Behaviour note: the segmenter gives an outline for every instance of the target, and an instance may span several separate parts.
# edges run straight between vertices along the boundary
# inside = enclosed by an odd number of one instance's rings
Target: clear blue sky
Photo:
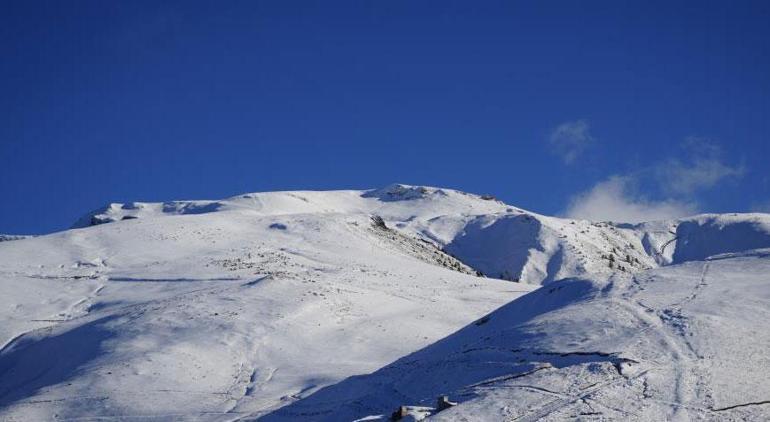
[[[608,188],[612,200],[648,207],[671,204],[695,211],[744,211],[770,208],[770,1],[551,2],[357,1],[1,1],[0,24],[0,233],[43,233],[66,228],[80,215],[109,202],[221,198],[244,192],[297,189],[335,189],[379,187],[394,182],[439,186],[495,195],[509,203],[546,214],[570,213],[576,202]]]

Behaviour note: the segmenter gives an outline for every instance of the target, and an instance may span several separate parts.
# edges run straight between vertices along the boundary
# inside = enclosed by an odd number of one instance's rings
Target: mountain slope
[[[25,420],[91,418],[215,420],[360,417],[388,411],[396,404],[418,404],[442,391],[461,398],[463,403],[451,412],[481,413],[471,405],[486,400],[473,384],[495,385],[494,377],[536,370],[546,363],[568,372],[550,371],[557,380],[574,378],[571,372],[592,363],[599,365],[596,378],[609,377],[616,364],[642,361],[647,349],[620,348],[617,342],[655,325],[688,328],[686,321],[708,321],[709,315],[689,319],[688,307],[673,308],[663,300],[683,295],[706,257],[770,246],[770,216],[763,214],[697,216],[680,220],[627,225],[546,217],[504,204],[494,198],[438,188],[395,185],[370,191],[280,192],[246,194],[223,200],[113,204],[82,217],[70,231],[0,243],[0,420]],[[718,289],[711,298],[715,320],[734,321],[735,331],[753,335],[757,323],[733,317],[745,311],[761,317],[765,290],[757,278],[766,257],[759,251],[753,256],[725,258],[719,262],[747,262],[745,284],[723,284],[723,298],[733,298],[741,304],[722,306]],[[720,328],[691,332],[711,347],[708,338],[719,338]],[[676,366],[665,355],[652,356],[662,369]],[[751,356],[735,355],[753,362],[768,355],[756,349]],[[713,411],[733,399],[697,405]],[[472,341],[483,347],[469,352],[456,344]],[[485,342],[497,347],[522,349],[516,355],[486,347]],[[651,309],[640,314],[632,302],[637,298]],[[677,416],[664,406],[649,415]],[[726,279],[738,278],[743,270],[724,271]],[[505,304],[491,319],[478,318]],[[512,303],[508,303],[541,285],[545,287]],[[420,349],[415,360],[397,360]],[[725,397],[740,390],[727,383]],[[375,384],[399,386],[382,392]]]
[[[386,227],[374,225],[369,215],[330,212],[267,214],[263,211],[235,207],[206,214],[148,216],[0,244],[0,300],[2,307],[0,337],[0,420],[40,420],[111,416],[164,420],[169,418],[229,420],[240,415],[258,415],[291,402],[351,375],[373,371],[386,363],[438,339],[532,288],[499,280],[485,279],[433,246]]]
[[[658,269],[635,276],[616,275],[607,279],[565,279],[511,302],[485,318],[428,347],[407,356],[370,375],[351,378],[275,412],[264,420],[297,420],[312,414],[314,420],[378,419],[404,404],[429,412],[440,394],[461,402],[458,406],[435,414],[430,420],[452,421],[503,420],[531,421],[548,420],[766,420],[770,415],[770,352],[770,337],[765,326],[770,317],[770,287],[765,276],[770,270],[770,249],[739,255],[725,256]]]

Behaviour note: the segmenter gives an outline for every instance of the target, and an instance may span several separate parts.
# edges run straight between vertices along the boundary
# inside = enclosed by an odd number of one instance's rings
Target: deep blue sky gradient
[[[431,185],[492,194],[517,206],[548,214],[562,212],[570,197],[611,175],[632,172],[682,153],[681,142],[692,135],[722,144],[724,162],[745,166],[744,176],[698,195],[704,211],[744,211],[770,198],[770,2],[573,1],[501,2],[407,1],[14,1],[2,0],[0,7],[0,233],[42,233],[67,228],[78,216],[107,202],[221,198],[245,192],[272,190],[370,188],[396,182]],[[578,162],[565,166],[549,147],[547,136],[558,124],[579,119],[588,121],[595,143]]]

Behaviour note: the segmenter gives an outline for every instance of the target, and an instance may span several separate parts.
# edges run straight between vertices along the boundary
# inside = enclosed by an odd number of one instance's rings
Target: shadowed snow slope
[[[767,214],[732,214],[728,215],[703,215],[683,220],[678,224],[676,232],[677,237],[675,251],[672,257],[673,262],[680,262],[696,260],[702,260],[710,256],[725,253],[742,251],[770,246],[770,219]]]
[[[532,384],[525,408],[508,404],[494,411],[531,417],[541,414],[546,389],[554,400],[567,400],[587,385],[634,386],[612,392],[618,400],[642,400],[643,408],[602,403],[645,416],[742,415],[759,405],[719,409],[763,398],[762,370],[746,374],[748,365],[767,367],[763,322],[767,320],[766,287],[759,280],[767,259],[759,247],[770,247],[770,216],[763,214],[697,216],[683,220],[627,225],[553,218],[528,212],[487,197],[439,188],[393,185],[372,191],[290,192],[254,193],[216,201],[112,204],[82,218],[74,229],[50,235],[0,242],[0,420],[100,419],[149,420],[227,420],[260,418],[341,420],[384,412],[399,404],[423,404],[441,391],[462,400],[461,406],[434,416],[478,414],[495,421],[496,414],[482,412],[505,402],[505,391],[523,396],[522,387],[493,388],[496,378],[525,374],[575,386]],[[583,397],[546,415],[565,416],[588,401]],[[721,341],[738,345],[742,349],[726,357]],[[738,374],[744,386],[736,386],[727,374]],[[541,284],[546,287],[512,302]],[[505,304],[489,318],[479,318]]]

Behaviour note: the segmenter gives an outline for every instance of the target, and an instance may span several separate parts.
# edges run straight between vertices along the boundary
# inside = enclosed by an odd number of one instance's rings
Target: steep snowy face
[[[765,275],[770,271],[770,250],[759,251],[656,269],[634,276],[619,274],[609,278],[571,279],[556,282],[518,299],[440,341],[400,359],[374,373],[346,380],[272,413],[265,421],[286,421],[314,415],[314,420],[362,420],[388,414],[403,405],[433,415],[430,420],[450,421],[465,420],[493,421],[502,420],[577,420],[591,417],[607,420],[760,420],[770,418],[770,353],[770,336],[764,326],[770,318],[770,286]],[[437,413],[436,400],[441,395],[460,404]]]
[[[733,213],[729,214],[705,214],[676,220],[644,223],[631,227],[640,234],[645,251],[660,265],[665,265],[703,259],[720,254],[740,252],[760,248],[770,247],[770,214],[754,213]]]
[[[634,272],[654,267],[656,263],[645,251],[640,238],[635,231],[616,227],[607,223],[595,223],[546,217],[526,212],[516,214],[492,215],[480,216],[469,222],[445,248],[450,253],[489,276],[532,284],[547,284],[555,280],[588,274],[609,274],[615,272]]]
[[[770,247],[770,214],[726,214],[724,215],[702,215],[680,221],[676,231],[676,245],[672,258],[672,262],[680,262],[702,260],[708,257],[720,254],[738,252],[754,249]]]
[[[553,242],[553,236],[544,235],[542,222],[528,214],[488,215],[479,216],[471,220],[463,229],[444,249],[448,252],[459,257],[469,265],[485,274],[503,279],[536,283],[548,276],[547,268],[543,268],[556,253],[557,242]]]

